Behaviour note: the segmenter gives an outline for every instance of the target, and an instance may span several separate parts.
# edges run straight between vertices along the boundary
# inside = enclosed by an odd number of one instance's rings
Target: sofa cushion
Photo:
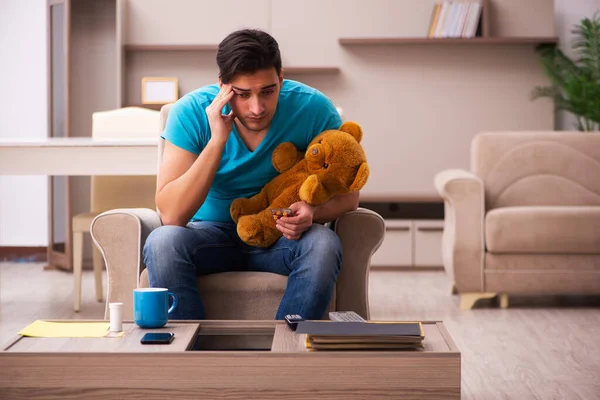
[[[207,319],[230,320],[270,320],[274,319],[281,300],[287,286],[288,277],[268,272],[238,271],[234,272],[227,272],[198,276],[197,280],[199,289],[203,300]],[[143,269],[140,278],[139,287],[149,287],[147,269]],[[328,309],[323,318],[328,318],[328,311],[335,311],[335,290]]]
[[[269,320],[274,318],[287,284],[287,277],[271,273],[259,272],[226,272],[200,276],[197,279],[201,295],[203,299],[207,319]],[[147,269],[144,269],[140,277],[140,287],[148,287]]]
[[[235,320],[246,319],[258,320],[269,319],[274,319],[280,302],[287,286],[287,276],[264,272],[235,271],[205,275],[197,277],[200,292],[205,304],[206,319],[231,319]]]
[[[600,206],[523,206],[499,208],[494,209],[487,213],[485,219],[486,250],[491,253],[582,254],[600,254]]]

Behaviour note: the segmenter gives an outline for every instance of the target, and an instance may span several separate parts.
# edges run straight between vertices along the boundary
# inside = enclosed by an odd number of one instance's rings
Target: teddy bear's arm
[[[302,159],[303,155],[302,153],[298,151],[294,144],[290,142],[284,142],[279,145],[273,152],[272,157],[272,163],[275,168],[278,172],[282,173],[290,169],[298,162]]]
[[[300,198],[307,203],[313,205],[317,205],[322,204],[326,202],[334,195],[322,184],[317,176],[313,174],[308,177],[303,183],[299,191]]]

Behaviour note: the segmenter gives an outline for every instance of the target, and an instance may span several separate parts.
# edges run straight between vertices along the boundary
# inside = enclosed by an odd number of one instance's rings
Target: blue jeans
[[[196,277],[200,275],[232,271],[254,271],[269,272],[288,276],[287,287],[276,314],[276,319],[281,319],[288,314],[298,314],[307,319],[321,319],[330,303],[334,287],[340,270],[342,258],[340,240],[332,230],[316,223],[297,240],[288,240],[283,236],[269,248],[258,248],[247,245],[238,237],[235,223],[197,221],[189,223],[186,227],[172,226],[161,226],[150,233],[143,250],[144,261],[147,268],[150,287],[164,287],[175,293],[180,301],[175,311],[170,315],[170,319],[205,319],[205,312]]]

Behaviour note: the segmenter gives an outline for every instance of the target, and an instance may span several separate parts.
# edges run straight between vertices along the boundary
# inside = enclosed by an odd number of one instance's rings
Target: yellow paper
[[[38,337],[57,338],[61,337],[66,338],[73,338],[77,337],[86,338],[91,338],[104,337],[107,333],[110,324],[106,322],[52,322],[37,320],[19,332],[20,335],[34,337]]]

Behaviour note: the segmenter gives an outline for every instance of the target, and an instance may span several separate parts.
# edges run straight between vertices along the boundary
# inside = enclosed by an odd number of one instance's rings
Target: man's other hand
[[[292,240],[296,240],[300,239],[301,235],[312,226],[315,207],[308,204],[302,201],[293,203],[289,208],[292,210],[292,216],[282,217],[276,222],[277,229],[281,231],[286,238]]]

